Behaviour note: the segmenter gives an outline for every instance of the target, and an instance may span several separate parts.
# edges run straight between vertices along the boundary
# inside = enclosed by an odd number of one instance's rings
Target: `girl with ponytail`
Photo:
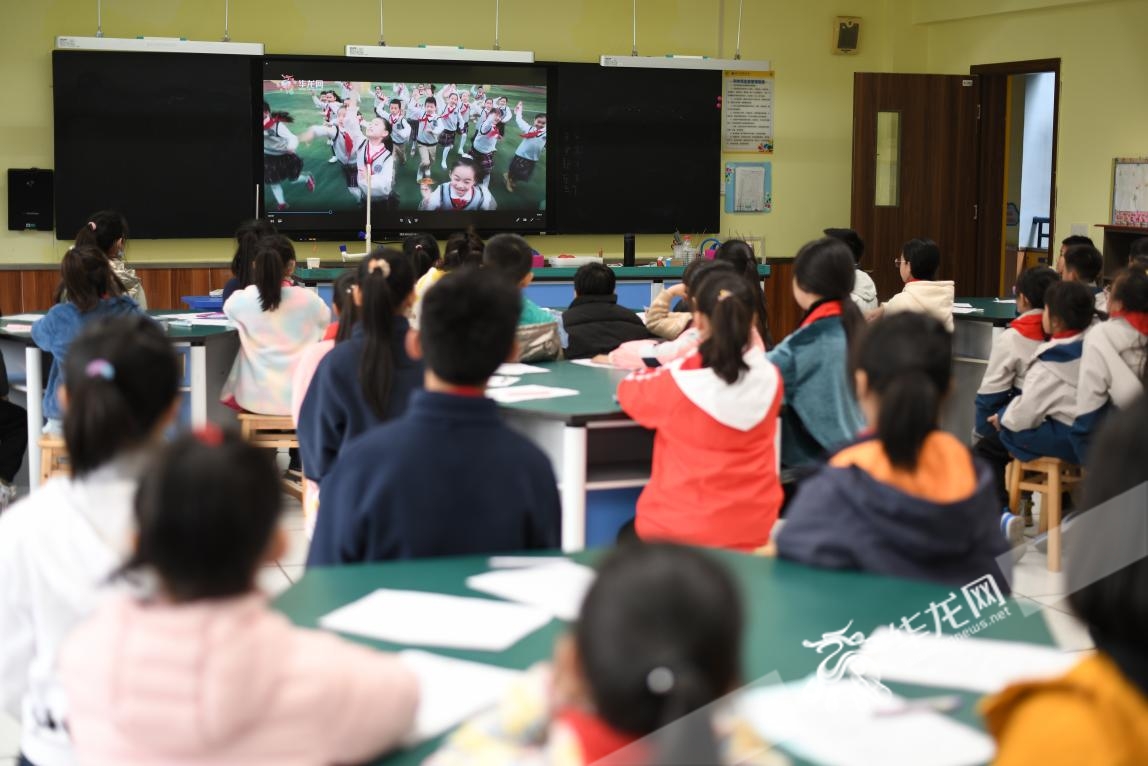
[[[73,339],[89,323],[103,318],[143,313],[135,301],[121,292],[119,283],[105,254],[94,245],[78,245],[68,250],[61,263],[61,291],[66,297],[32,325],[31,334],[36,345],[53,355],[53,362],[44,391],[42,410],[47,422],[44,430],[48,433],[62,434],[63,407],[58,400],[57,391],[64,383],[64,366]]]
[[[939,321],[927,315],[907,311],[878,320],[862,333],[852,355],[853,374],[861,410],[875,432],[841,451],[798,488],[776,542],[779,556],[826,568],[861,570],[963,586],[988,574],[1005,594],[1010,587],[999,565],[1009,546],[999,529],[999,514],[991,469],[974,460],[968,448],[955,437],[939,429],[940,409],[951,382],[951,336]]]
[[[603,559],[572,631],[557,641],[552,664],[534,667],[501,710],[486,715],[464,726],[427,762],[427,766],[453,766],[472,763],[531,764],[586,766],[593,764],[748,764],[752,766],[775,766],[789,762],[757,737],[744,721],[724,711],[715,715],[711,706],[742,684],[740,661],[744,623],[742,596],[722,564],[697,550],[669,544],[621,545]]]
[[[728,263],[742,276],[753,295],[754,326],[768,350],[773,347],[773,341],[769,328],[766,300],[757,268],[758,263],[752,247],[745,240],[733,239],[724,242],[718,247],[715,256],[715,261]]]
[[[423,362],[411,358],[406,351],[406,337],[411,326],[405,316],[414,299],[414,274],[409,258],[397,250],[377,249],[361,262],[355,282],[349,287],[359,315],[358,323],[350,323],[350,338],[336,345],[320,362],[302,403],[298,421],[298,434],[305,477],[320,485],[346,443],[376,424],[393,418],[405,411],[411,392],[423,386]]]
[[[651,477],[638,500],[635,529],[641,539],[660,539],[750,551],[766,543],[783,499],[777,472],[776,433],[783,384],[777,369],[753,343],[755,294],[741,275],[716,269],[695,284],[693,322],[701,341],[694,352],[652,371],[633,373],[621,382],[616,396],[623,410],[640,425],[656,430]]]
[[[325,302],[313,291],[292,285],[288,278],[295,266],[295,252],[290,240],[280,234],[261,238],[256,246],[251,285],[234,292],[224,304],[223,313],[236,325],[242,346],[222,391],[222,402],[235,408],[266,415],[290,415],[293,377],[301,355],[307,348],[321,340],[330,321],[330,311]]]
[[[124,250],[128,235],[128,226],[125,217],[117,211],[104,210],[92,214],[78,232],[75,238],[75,246],[95,246],[107,259],[114,273],[119,292],[128,295],[143,309],[147,310],[147,302],[142,283],[135,271],[127,266],[124,257]],[[64,300],[64,293],[57,297],[57,302]]]
[[[175,352],[160,326],[144,316],[113,317],[88,324],[75,338],[64,361],[66,385],[64,431],[71,473],[54,477],[0,516],[0,695],[6,709],[24,710],[20,742],[25,762],[45,766],[74,763],[65,717],[67,710],[55,660],[62,641],[99,603],[110,575],[130,553],[133,535],[132,500],[149,455],[162,443],[164,433],[178,412],[180,371]],[[109,269],[98,251],[95,256]]]
[[[806,473],[827,456],[854,439],[864,425],[847,368],[849,349],[864,324],[864,319],[851,297],[856,273],[853,256],[847,245],[835,238],[824,238],[806,244],[798,252],[794,263],[793,295],[805,315],[799,328],[768,353],[768,357],[780,370],[784,383],[785,405],[782,411],[782,467],[798,474]]]
[[[252,272],[257,244],[262,238],[276,234],[276,230],[268,220],[259,218],[245,221],[237,228],[235,235],[237,246],[230,266],[233,277],[224,284],[222,297],[224,304],[236,290],[245,288],[252,283]]]

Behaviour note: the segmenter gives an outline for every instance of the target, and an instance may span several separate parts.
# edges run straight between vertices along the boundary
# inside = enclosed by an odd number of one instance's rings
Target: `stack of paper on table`
[[[517,362],[513,363],[508,362],[500,365],[496,371],[496,374],[506,376],[520,376],[524,374],[533,374],[550,372],[546,368]]]
[[[756,688],[742,694],[736,703],[737,709],[764,739],[792,753],[822,766],[971,766],[988,762],[994,753],[993,743],[987,735],[952,719],[931,711],[905,708],[905,712],[896,712],[911,701],[850,680],[826,681],[811,678],[804,681]]]
[[[502,652],[551,621],[551,612],[534,607],[481,598],[471,598],[413,591],[380,589],[319,618],[319,625],[325,629],[358,635],[399,644]]]
[[[530,567],[492,571],[469,577],[466,581],[467,586],[474,590],[544,610],[563,620],[572,621],[578,617],[582,602],[596,575],[593,569],[577,563],[568,561],[558,561]]]
[[[870,635],[863,645],[860,656],[882,679],[942,688],[962,689],[983,693],[994,693],[1017,681],[1062,675],[1080,659],[1052,647],[1019,642],[974,638],[954,638],[927,633],[917,634],[881,628]]]
[[[404,744],[411,746],[444,733],[460,723],[493,706],[505,695],[508,687],[522,675],[521,671],[510,670],[489,665],[454,659],[416,650],[406,650],[399,654],[400,659],[419,678],[419,702],[414,729]]]
[[[578,395],[579,391],[574,389],[527,384],[501,388],[490,389],[486,390],[486,396],[500,403],[512,403],[526,401],[565,397]]]

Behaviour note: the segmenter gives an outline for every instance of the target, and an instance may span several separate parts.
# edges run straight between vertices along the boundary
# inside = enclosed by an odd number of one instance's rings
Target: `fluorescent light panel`
[[[264,45],[260,43],[251,43],[208,41],[196,41],[162,37],[123,38],[58,36],[56,42],[56,49],[79,50],[127,51],[165,52],[235,55],[264,55]]]
[[[730,59],[687,56],[616,56],[602,55],[599,64],[604,67],[633,68],[684,69],[759,71],[771,71],[770,61],[764,60]]]
[[[451,61],[467,61],[507,63],[535,63],[534,51],[521,51],[470,49],[450,46],[424,46],[410,47],[386,46],[346,45],[344,54],[349,57],[393,59],[409,59]]]

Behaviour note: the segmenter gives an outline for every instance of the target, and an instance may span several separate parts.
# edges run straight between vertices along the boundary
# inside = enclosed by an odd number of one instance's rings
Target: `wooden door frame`
[[[1005,207],[1005,167],[999,153],[1007,143],[1007,84],[1009,76],[1049,72],[1054,75],[1054,91],[1049,211],[1049,241],[1050,263],[1054,263],[1056,222],[1056,210],[1060,80],[1061,59],[1055,58],[973,65],[969,73],[980,78],[982,95],[978,168],[978,251],[985,267],[980,269],[976,295],[994,295],[1001,291],[1000,280],[1004,266],[1002,249]],[[1012,275],[1003,275],[1005,293],[1009,287]],[[998,103],[989,99],[1002,99]]]

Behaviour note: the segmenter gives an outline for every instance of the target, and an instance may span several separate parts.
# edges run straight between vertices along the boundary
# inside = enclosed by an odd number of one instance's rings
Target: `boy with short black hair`
[[[560,542],[561,510],[553,468],[543,452],[502,422],[495,403],[484,396],[487,381],[501,363],[514,355],[515,333],[520,312],[520,297],[504,280],[482,270],[462,269],[444,276],[424,297],[419,331],[408,336],[408,353],[426,359],[425,390],[414,393],[405,415],[374,428],[348,444],[323,484],[323,501],[309,555],[308,567],[356,562],[557,548]]]
[[[517,336],[520,362],[556,360],[561,354],[562,344],[558,321],[554,315],[538,306],[522,295],[522,310],[519,318]],[[487,241],[483,254],[483,266],[522,290],[534,279],[532,270],[534,251],[522,236],[515,234],[499,234]]]
[[[575,298],[561,318],[569,338],[565,356],[570,359],[585,358],[607,353],[625,342],[655,338],[634,311],[617,305],[615,290],[616,280],[612,269],[602,263],[586,263],[578,269],[574,277]]]
[[[1103,255],[1090,243],[1070,245],[1063,251],[1056,268],[1064,281],[1077,281],[1089,288],[1094,296],[1094,306],[1097,311],[1107,312],[1108,295],[1098,282],[1103,266]]]

